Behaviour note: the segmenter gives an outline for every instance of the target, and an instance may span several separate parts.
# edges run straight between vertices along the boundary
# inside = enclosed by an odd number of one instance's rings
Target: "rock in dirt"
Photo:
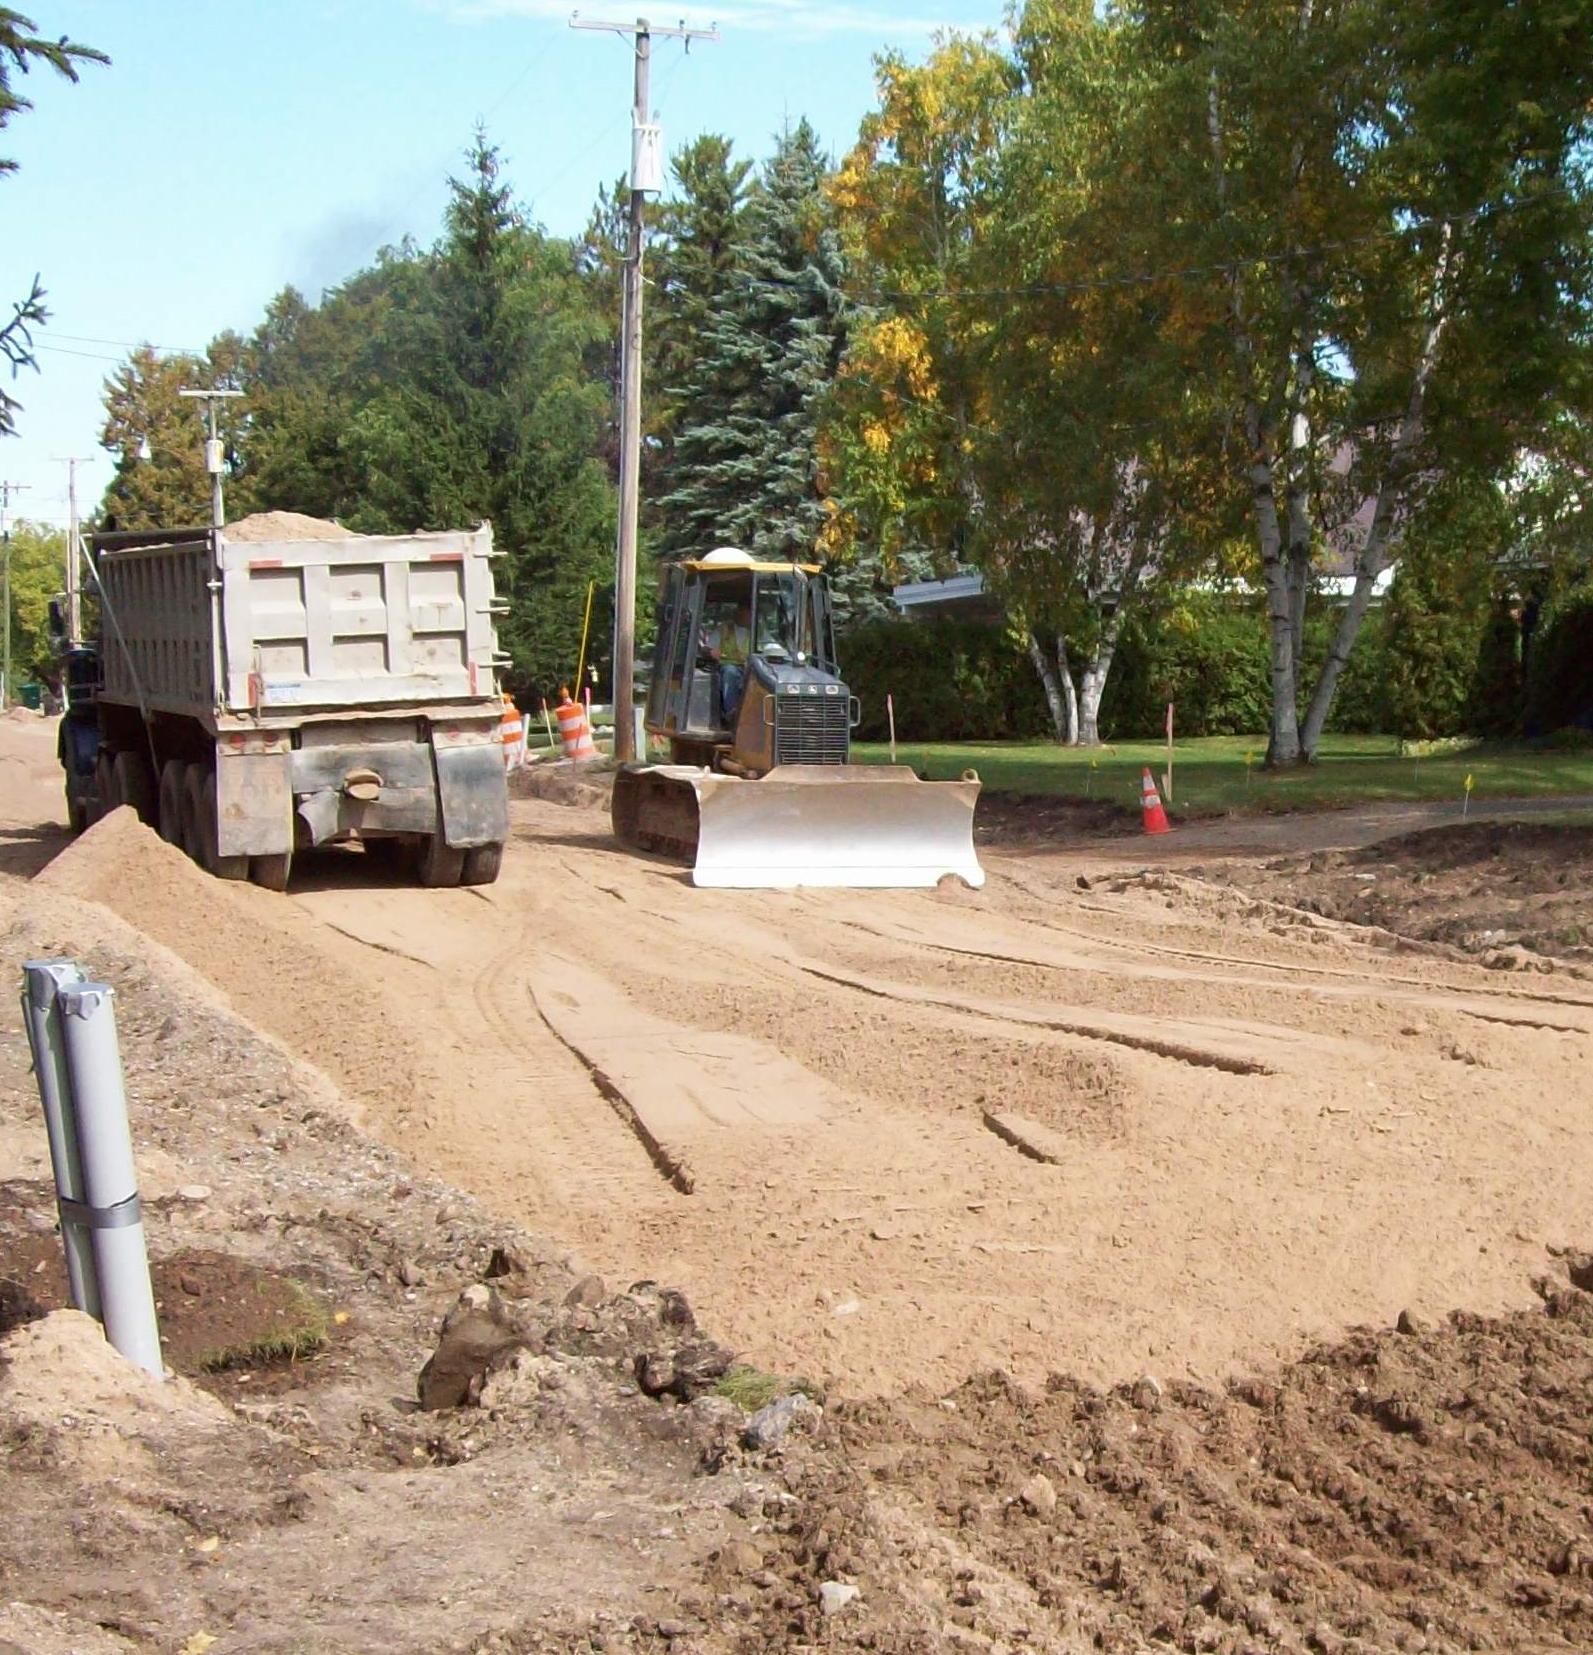
[[[826,1581],[819,1587],[819,1599],[822,1611],[827,1616],[832,1616],[840,1613],[860,1597],[859,1588],[853,1584],[834,1581]]]
[[[495,1362],[514,1350],[526,1348],[531,1342],[493,1287],[477,1283],[465,1289],[443,1322],[436,1350],[421,1371],[416,1385],[421,1408],[432,1411],[479,1402],[483,1385]]]
[[[1163,1393],[1163,1387],[1153,1375],[1146,1373],[1136,1382],[1131,1391],[1131,1399],[1134,1406],[1142,1411],[1150,1412],[1159,1409]]]
[[[586,1274],[564,1295],[563,1304],[567,1308],[600,1306],[607,1296],[605,1285],[601,1277],[595,1274]]]
[[[671,1395],[684,1403],[711,1389],[728,1371],[735,1359],[734,1353],[712,1341],[695,1339],[669,1352],[643,1352],[636,1355],[633,1363],[637,1382],[644,1394],[655,1399]]]
[[[1024,1507],[1031,1515],[1040,1516],[1050,1515],[1056,1508],[1057,1496],[1054,1486],[1045,1474],[1038,1473],[1027,1481],[1019,1492],[1019,1498]]]
[[[754,1451],[769,1450],[780,1444],[794,1426],[811,1431],[823,1419],[823,1410],[802,1393],[798,1392],[780,1398],[756,1412],[743,1428],[741,1435],[743,1446]]]

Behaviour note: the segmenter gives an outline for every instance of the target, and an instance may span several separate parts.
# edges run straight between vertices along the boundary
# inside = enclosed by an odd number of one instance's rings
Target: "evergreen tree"
[[[650,282],[645,340],[649,358],[644,382],[649,432],[668,448],[679,420],[681,388],[688,382],[703,350],[703,341],[730,286],[745,233],[747,184],[752,163],[731,160],[731,142],[721,136],[705,133],[677,153],[670,164],[677,191],[658,209],[656,233],[648,254]]]
[[[663,546],[671,553],[700,555],[720,543],[736,544],[758,555],[781,558],[812,558],[826,519],[818,450],[819,417],[843,350],[845,321],[841,245],[822,192],[826,168],[812,129],[805,120],[781,141],[747,206],[746,232],[719,315],[707,325],[700,358],[681,391],[675,449],[669,468],[670,493],[660,502]]]

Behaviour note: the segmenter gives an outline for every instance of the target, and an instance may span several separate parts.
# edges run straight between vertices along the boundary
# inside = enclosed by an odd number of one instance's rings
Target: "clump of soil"
[[[1378,927],[1405,937],[1444,944],[1508,964],[1513,950],[1593,965],[1593,919],[1586,894],[1593,879],[1593,827],[1513,822],[1462,824],[1405,835],[1356,850],[1287,857],[1252,869],[1232,865],[1206,870],[1210,877],[1327,918]]]

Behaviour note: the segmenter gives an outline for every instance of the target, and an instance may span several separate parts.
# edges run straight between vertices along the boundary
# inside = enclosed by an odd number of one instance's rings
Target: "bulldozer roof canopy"
[[[759,574],[782,574],[798,572],[810,575],[822,574],[822,566],[815,564],[750,560],[746,562],[729,563],[694,560],[683,560],[680,566],[693,572],[722,575],[752,573]]]

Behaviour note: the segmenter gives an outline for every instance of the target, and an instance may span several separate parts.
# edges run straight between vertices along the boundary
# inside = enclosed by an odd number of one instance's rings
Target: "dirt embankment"
[[[0,1032],[0,1511],[0,1647],[36,1655],[110,1651],[462,1650],[507,1630],[560,1640],[658,1613],[657,1582],[682,1580],[739,1520],[727,1509],[741,1485],[695,1479],[719,1416],[642,1395],[631,1376],[651,1300],[581,1275],[563,1248],[520,1231],[360,1134],[328,1078],[250,1025],[192,967],[97,903],[64,891],[71,863],[54,884],[0,879],[0,952],[10,961],[67,954],[113,984],[166,1358],[175,1378],[158,1386],[117,1358],[91,1323],[51,1311],[66,1295],[44,1139],[14,1004]],[[502,1412],[419,1413],[415,1381],[458,1290],[485,1274],[497,1250],[510,1249],[524,1316],[545,1356]],[[110,819],[78,848],[79,874],[127,828]]]
[[[1258,867],[1215,866],[1210,877],[1305,911],[1423,941],[1441,944],[1506,965],[1519,950],[1593,969],[1593,828],[1577,825],[1489,822],[1429,829],[1350,851],[1319,852],[1271,860]]]

